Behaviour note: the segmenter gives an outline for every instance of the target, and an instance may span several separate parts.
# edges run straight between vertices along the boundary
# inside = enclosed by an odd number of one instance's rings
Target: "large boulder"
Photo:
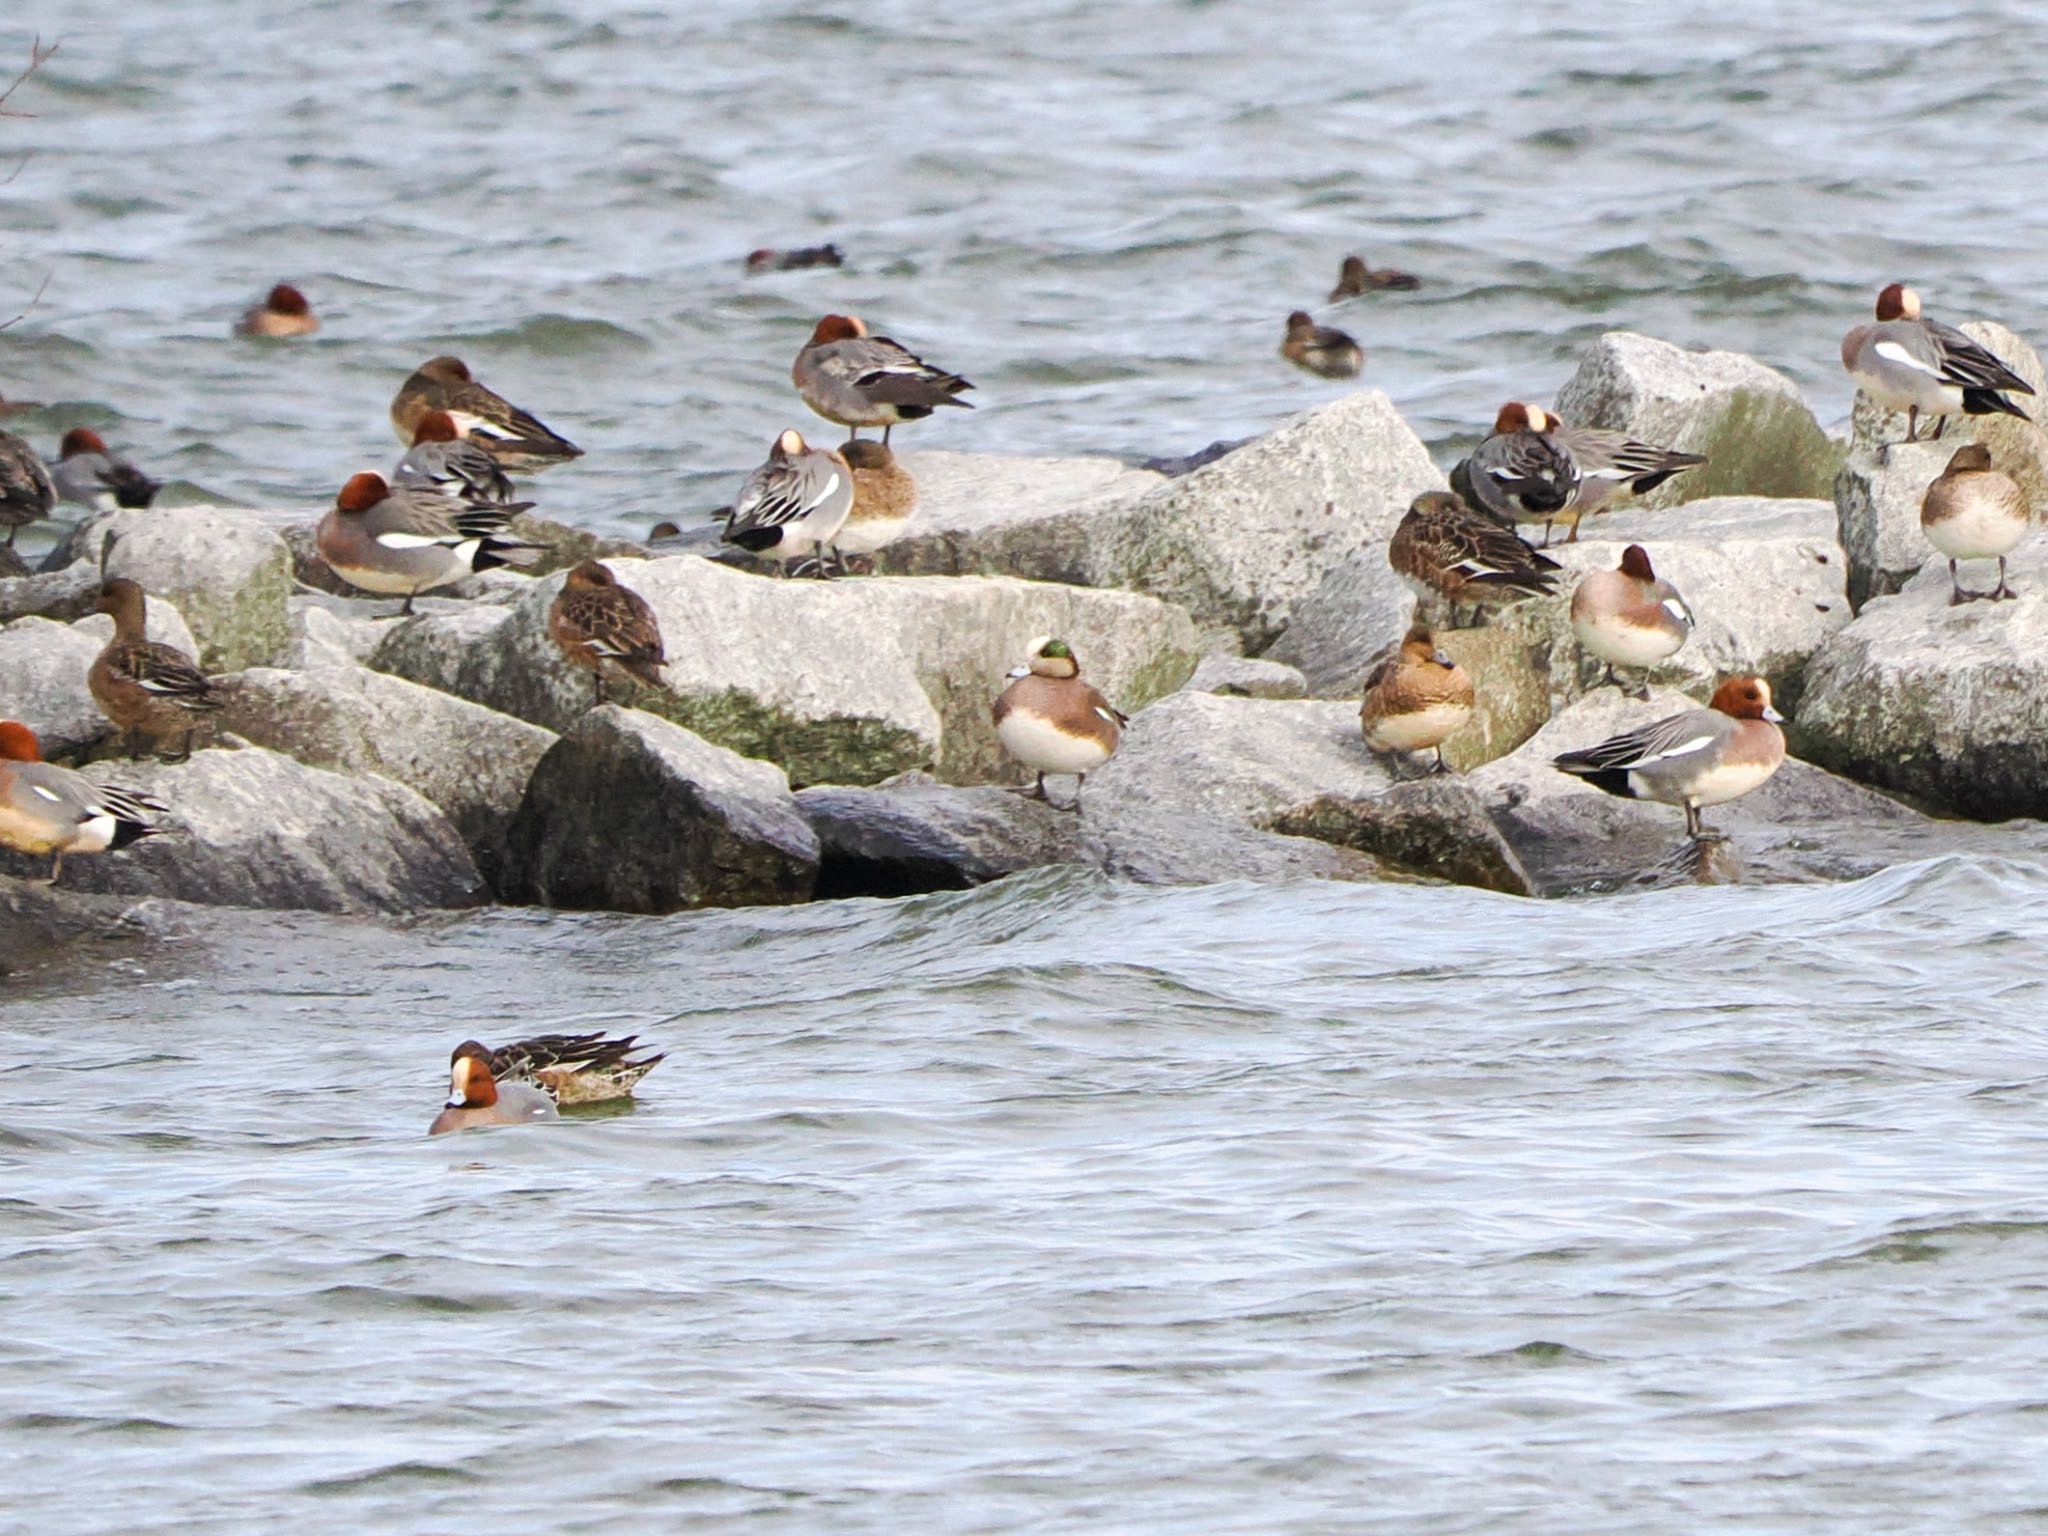
[[[95,764],[85,771],[96,780],[149,794],[170,809],[164,833],[117,852],[67,859],[62,878],[66,889],[158,896],[215,905],[342,912],[391,913],[475,905],[486,897],[483,882],[458,833],[434,806],[409,788],[380,777],[344,777],[260,748],[200,750],[182,764],[147,761]],[[4,872],[25,876],[46,873],[46,862],[5,855]]]
[[[1183,687],[1184,691],[1279,699],[1302,698],[1307,692],[1306,680],[1298,669],[1276,661],[1223,654],[1204,656]]]
[[[1077,817],[1005,786],[948,786],[922,773],[907,773],[873,787],[819,786],[799,791],[795,801],[820,841],[821,856],[816,895],[820,899],[856,896],[887,897],[969,888],[1031,868],[1073,862],[1079,857]]]
[[[1444,858],[1451,819],[1440,802],[1408,797],[1366,810],[1345,810],[1345,804],[1381,800],[1395,784],[1364,746],[1354,706],[1326,701],[1257,699],[1185,691],[1155,705],[1134,720],[1117,755],[1085,781],[1078,800],[1084,853],[1111,875],[1159,884],[1305,877],[1353,880],[1412,877],[1459,878],[1488,860],[1483,856]],[[1430,836],[1400,830],[1403,809],[1437,829]],[[1482,819],[1467,822],[1490,848],[1500,841]]]
[[[1181,684],[1196,663],[1196,640],[1187,615],[1142,595],[994,578],[786,580],[749,575],[689,555],[646,562],[610,562],[622,583],[643,595],[658,616],[669,659],[667,690],[615,680],[613,695],[740,753],[780,763],[796,783],[868,784],[909,769],[929,770],[954,783],[1015,777],[994,735],[989,706],[1034,638],[1052,634],[1072,641],[1089,679],[1125,710],[1138,709]],[[547,637],[546,616],[562,578],[542,578],[508,608],[437,613],[398,623],[373,656],[375,666],[557,730],[565,730],[592,705],[590,674],[569,667]]]
[[[1605,690],[1574,702],[1513,754],[1474,771],[1467,781],[1482,798],[1541,895],[1564,895],[1686,881],[1776,883],[1857,879],[1902,862],[1956,852],[2013,852],[2048,858],[2048,828],[2028,824],[2003,845],[1972,825],[1932,819],[1865,787],[1796,759],[1788,762],[1759,791],[1705,813],[1707,825],[1727,840],[1695,846],[1685,838],[1683,813],[1676,807],[1610,796],[1552,767],[1552,758],[1687,708],[1697,701],[1660,689],[1647,704]]]
[[[1316,588],[1294,605],[1287,628],[1264,653],[1265,658],[1293,666],[1304,676],[1309,693],[1323,698],[1357,694],[1370,662],[1400,640],[1413,620],[1417,606],[1415,594],[1388,566],[1386,537],[1330,566]]]
[[[161,957],[160,945],[167,939],[187,939],[193,934],[195,909],[187,904],[84,893],[50,886],[39,876],[27,879],[0,875],[0,980],[51,967],[71,974],[137,956]]]
[[[374,774],[404,784],[435,804],[456,827],[488,880],[496,873],[504,832],[521,801],[534,767],[557,739],[553,732],[441,692],[346,661],[332,661],[297,671],[253,667],[240,673],[220,721],[221,728],[311,765],[357,775]]]
[[[1640,334],[1616,330],[1601,336],[1554,401],[1556,415],[1571,425],[1621,430],[1644,443],[1707,455],[1708,463],[1672,478],[1642,500],[1651,508],[1718,496],[1827,498],[1841,455],[1788,377],[1743,354],[1723,351],[1692,351]]]
[[[74,759],[115,731],[90,693],[87,678],[91,666],[114,633],[111,617],[95,613],[68,625],[37,617],[19,619],[0,630],[0,718],[18,719],[36,732],[45,758]],[[166,601],[149,603],[146,630],[149,638],[192,652],[195,641],[177,609]]]
[[[46,564],[51,571],[82,560],[98,563],[108,536],[120,538],[107,570],[138,581],[151,596],[175,604],[198,640],[197,658],[209,671],[230,671],[274,661],[284,655],[290,639],[286,605],[293,583],[292,555],[278,532],[254,512],[218,506],[181,506],[104,512],[81,521]]]
[[[1874,599],[1814,657],[1796,719],[1796,738],[1804,754],[1852,778],[1975,818],[2048,817],[2048,572],[2048,537],[2038,534],[2016,551],[2008,569],[2017,601],[1949,604],[1951,586],[1945,562],[1929,564],[1897,595]],[[1965,566],[1965,586],[1988,587],[1995,566],[1987,562]]]
[[[583,714],[541,760],[507,832],[501,887],[508,898],[562,907],[656,913],[699,907],[797,903],[811,899],[818,873],[819,841],[794,803],[784,776],[774,765],[741,757],[663,719],[607,704]]]
[[[74,620],[94,613],[102,581],[96,562],[82,560],[55,570],[0,579],[0,625],[30,615],[65,621]]]

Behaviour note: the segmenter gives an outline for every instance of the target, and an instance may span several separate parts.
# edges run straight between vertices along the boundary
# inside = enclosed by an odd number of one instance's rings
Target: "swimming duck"
[[[1581,474],[1572,456],[1552,435],[1553,420],[1539,408],[1515,400],[1501,406],[1491,434],[1451,471],[1450,483],[1474,509],[1517,522],[1544,522],[1546,546],[1552,524],[1567,512],[1579,497]]]
[[[583,451],[530,413],[516,406],[475,380],[466,364],[454,356],[442,355],[423,363],[402,385],[392,403],[390,415],[401,443],[410,446],[416,442],[421,418],[431,411],[446,411],[463,437],[485,449],[507,470],[535,471],[582,456]]]
[[[1413,624],[1398,649],[1366,676],[1360,717],[1367,748],[1380,755],[1435,750],[1434,774],[1451,771],[1442,754],[1442,743],[1470,721],[1477,698],[1472,677],[1437,647],[1427,624]]]
[[[836,244],[828,243],[818,246],[783,250],[760,248],[750,252],[745,261],[746,271],[751,275],[765,272],[798,270],[816,267],[840,267],[844,261],[844,254]]]
[[[430,410],[419,416],[413,443],[396,466],[391,482],[395,486],[430,486],[449,493],[472,505],[501,506],[512,501],[514,485],[497,458],[477,443],[462,437],[452,416],[445,410]]]
[[[451,1087],[445,1106],[429,1126],[429,1136],[483,1126],[498,1126],[559,1119],[555,1101],[541,1088],[513,1081],[500,1086],[494,1079],[489,1051],[477,1041],[463,1041],[451,1054]]]
[[[58,500],[58,492],[49,472],[27,441],[10,432],[0,431],[0,526],[7,528],[5,547],[12,549],[19,529],[29,523],[48,517]]]
[[[285,338],[314,334],[320,327],[304,294],[293,285],[280,283],[274,286],[263,301],[244,312],[234,326],[235,333],[244,337]]]
[[[655,615],[643,597],[620,584],[612,572],[596,559],[586,559],[570,570],[548,613],[549,636],[571,664],[591,670],[595,681],[595,704],[602,704],[607,697],[604,666],[608,661],[651,687],[663,687],[664,646]]]
[[[182,742],[176,755],[166,760],[182,761],[190,756],[199,716],[219,711],[226,700],[221,685],[200,670],[191,657],[178,648],[146,637],[146,594],[135,581],[119,577],[104,581],[96,607],[114,619],[115,633],[88,669],[88,687],[105,716],[130,736],[131,751],[134,736],[146,737],[159,752],[164,741],[175,736]]]
[[[1702,808],[1729,802],[1758,788],[1778,770],[1787,755],[1780,714],[1772,707],[1769,684],[1758,676],[1727,678],[1717,689],[1708,708],[1691,709],[1616,736],[1593,747],[1554,758],[1553,766],[1618,797],[1647,799],[1684,808],[1688,837],[1703,838]]]
[[[1558,564],[1520,539],[1511,525],[1447,492],[1431,491],[1417,497],[1393,534],[1388,549],[1389,566],[1424,600],[1440,595],[1449,605],[1450,628],[1457,628],[1457,607],[1466,600],[1475,603],[1473,623],[1477,624],[1485,603],[1513,596],[1546,594],[1553,590]]]
[[[2034,388],[1993,353],[1958,330],[1922,317],[1919,295],[1901,283],[1888,284],[1880,293],[1875,306],[1875,323],[1860,324],[1845,335],[1841,348],[1842,364],[1862,388],[1883,408],[1908,412],[1907,442],[1918,441],[1917,417],[1924,413],[1938,418],[1933,438],[1940,439],[1950,415],[2006,414],[2031,421],[2025,410],[2006,398],[2007,393],[2034,394]]]
[[[349,478],[318,526],[315,545],[329,566],[347,583],[369,593],[404,596],[399,615],[410,614],[417,594],[456,582],[477,571],[503,565],[525,566],[538,559],[537,547],[508,536],[509,519],[532,503],[481,506],[467,503],[434,487],[422,485],[391,487],[378,475],[364,471]]]
[[[1047,637],[1032,641],[1028,662],[1007,674],[1011,680],[992,707],[998,739],[1011,757],[1037,774],[1030,793],[1046,801],[1046,773],[1074,774],[1079,782],[1109,759],[1117,749],[1128,718],[1112,706],[1100,692],[1080,679],[1077,659],[1066,641]]]
[[[1695,618],[1674,585],[1656,576],[1646,549],[1633,543],[1624,550],[1617,568],[1590,572],[1581,578],[1572,596],[1569,621],[1582,649],[1606,663],[1601,682],[1623,686],[1613,669],[1617,664],[1650,669],[1682,648],[1694,630]],[[1636,697],[1647,699],[1650,693],[1646,679]]]
[[[941,406],[972,407],[956,396],[974,387],[966,378],[926,363],[889,337],[872,335],[859,317],[833,314],[822,317],[792,366],[792,381],[807,406],[823,418],[847,427],[855,437],[860,427],[882,427],[885,444],[895,423],[927,417]]]
[[[147,508],[162,486],[131,463],[111,457],[102,438],[90,428],[71,428],[62,436],[58,461],[50,469],[51,479],[63,501],[96,507]]]
[[[843,555],[871,554],[900,537],[908,525],[918,497],[917,484],[886,444],[873,440],[850,439],[839,451],[851,470],[854,488],[853,506],[832,544]]]
[[[1396,269],[1372,269],[1361,256],[1351,255],[1343,258],[1338,281],[1328,297],[1332,303],[1374,291],[1404,291],[1418,289],[1421,281],[1412,274]]]
[[[166,812],[166,807],[146,794],[95,783],[81,773],[43,762],[35,733],[19,721],[0,721],[0,843],[26,855],[54,855],[49,884],[59,879],[64,856],[122,849],[161,830],[153,818]]]
[[[1952,581],[1951,606],[1978,599],[2003,600],[2017,597],[2006,581],[2006,556],[2026,536],[2030,523],[2028,499],[2014,480],[1993,468],[1989,447],[1973,443],[1957,448],[1943,472],[1929,486],[1922,501],[1921,524],[1929,543],[1947,557]],[[1959,585],[1958,560],[1995,558],[1999,561],[1999,584],[1989,592],[1966,591]]]
[[[1285,336],[1279,350],[1282,357],[1307,371],[1329,378],[1354,378],[1361,372],[1365,359],[1364,350],[1349,334],[1336,328],[1318,325],[1307,312],[1296,310],[1287,317]]]
[[[600,1031],[583,1034],[553,1034],[525,1039],[496,1049],[484,1048],[485,1063],[497,1083],[531,1082],[560,1104],[571,1105],[614,1101],[632,1097],[636,1083],[666,1057],[664,1052],[631,1059],[637,1047],[637,1036],[610,1038]]]
[[[815,556],[820,578],[826,575],[824,555],[849,517],[855,494],[852,470],[839,451],[808,445],[799,431],[786,428],[771,447],[768,459],[750,474],[734,504],[722,541],[784,562]]]
[[[1706,463],[1706,456],[1642,443],[1617,430],[1567,426],[1550,413],[1542,413],[1552,441],[1570,457],[1577,475],[1577,490],[1570,503],[1555,518],[1571,529],[1565,542],[1577,542],[1581,519],[1603,511],[1618,498],[1646,494],[1681,472]]]

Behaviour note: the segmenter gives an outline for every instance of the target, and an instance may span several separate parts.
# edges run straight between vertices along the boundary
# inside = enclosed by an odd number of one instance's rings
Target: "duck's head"
[[[39,742],[33,730],[20,721],[0,720],[0,760],[31,763],[42,761]]]
[[[1650,557],[1642,546],[1632,544],[1625,549],[1622,555],[1619,568],[1622,573],[1643,583],[1656,580]]]
[[[1881,322],[1919,319],[1921,314],[1920,298],[1916,292],[1903,284],[1894,282],[1886,286],[1878,296],[1875,308],[1876,319]]]
[[[418,374],[430,380],[444,384],[459,384],[472,382],[472,376],[466,364],[460,359],[451,355],[442,355],[432,358],[419,367]]]
[[[1739,676],[1724,680],[1716,689],[1710,706],[1722,713],[1738,719],[1782,722],[1783,716],[1772,707],[1770,685],[1763,678],[1755,676]]]
[[[1032,642],[1029,648],[1029,661],[1023,670],[1034,675],[1060,680],[1072,679],[1079,674],[1078,662],[1069,644],[1060,638],[1040,637]]]
[[[304,294],[293,285],[280,283],[274,286],[266,297],[264,308],[271,313],[290,316],[304,316],[310,314],[310,305]]]
[[[458,441],[462,435],[451,414],[442,410],[433,410],[423,414],[416,423],[413,442],[415,446],[430,443]]]
[[[66,431],[60,442],[59,460],[64,461],[83,454],[107,455],[108,451],[103,440],[97,432],[90,428],[76,427]]]
[[[486,1107],[496,1102],[498,1096],[486,1049],[478,1041],[468,1040],[457,1046],[451,1056],[449,1107]]]
[[[616,587],[616,579],[607,567],[595,559],[586,559],[570,570],[565,579],[565,587],[569,589],[588,590]]]
[[[818,320],[808,344],[814,346],[867,337],[869,333],[867,326],[857,316],[829,314]]]
[[[1949,474],[1971,471],[1981,472],[1990,471],[1993,467],[1992,455],[1988,447],[1980,443],[1970,443],[1957,447],[1943,472]]]
[[[343,513],[356,514],[365,513],[385,499],[389,492],[388,486],[381,476],[373,472],[364,471],[352,475],[339,492],[336,501],[337,509]]]

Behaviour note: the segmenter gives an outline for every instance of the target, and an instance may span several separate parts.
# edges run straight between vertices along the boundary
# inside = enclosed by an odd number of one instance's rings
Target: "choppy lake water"
[[[181,943],[100,951],[0,990],[0,1531],[788,1531],[1559,1532],[2039,1529],[2044,1472],[2043,932],[2048,872],[1946,860],[1835,888],[1679,891],[1556,905],[1413,887],[1136,890],[1050,873],[955,897],[645,920],[499,912],[397,926],[223,913]],[[1368,344],[1368,376],[1446,453],[1512,395],[1547,398],[1608,326],[1755,352],[1793,373],[1827,421],[1847,410],[1834,348],[1882,279],[1914,279],[1940,314],[1994,314],[2039,337],[2044,14],[2021,6],[1896,19],[1860,6],[1382,6],[1359,18],[1304,4],[676,5],[43,0],[0,21],[0,46],[64,43],[0,138],[32,156],[6,188],[0,298],[42,299],[0,342],[0,393],[59,404],[15,423],[42,442],[77,420],[207,492],[310,518],[350,470],[391,460],[388,395],[422,356],[450,349],[592,451],[537,483],[547,513],[623,532],[718,501],[798,407],[785,368],[817,312],[853,308],[978,382],[978,407],[913,429],[916,444],[1005,451],[1162,453],[1246,433],[1336,392],[1275,359],[1281,314],[1321,298],[1347,250],[1424,273],[1428,287],[1326,311]],[[427,1143],[450,1044],[577,1022],[644,1028],[673,1052],[629,1115]],[[327,323],[314,343],[270,348],[225,339],[233,315],[279,277],[309,288]],[[833,240],[853,257],[845,270],[742,279],[747,249]]]

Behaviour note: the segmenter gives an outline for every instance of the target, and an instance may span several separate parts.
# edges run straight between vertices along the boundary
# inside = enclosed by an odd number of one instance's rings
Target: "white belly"
[[[1645,797],[1672,803],[1690,802],[1701,807],[1720,805],[1736,799],[1758,788],[1774,774],[1780,763],[1737,762],[1719,765],[1678,783],[1668,781],[1662,786],[1664,793],[1646,793]],[[1650,786],[1638,785],[1646,791]]]
[[[1438,703],[1422,710],[1375,720],[1365,730],[1366,744],[1375,751],[1386,752],[1393,751],[1410,752],[1434,748],[1469,722],[1472,712],[1471,706],[1458,703]]]
[[[1603,661],[1624,666],[1649,667],[1676,653],[1685,644],[1686,632],[1675,626],[1669,628],[1636,625],[1610,620],[1602,624],[1587,623],[1574,615],[1572,628],[1580,644],[1587,652]]]
[[[1854,375],[1862,388],[1879,404],[1888,410],[1900,412],[1916,409],[1923,414],[1950,415],[1963,413],[1963,397],[1960,388],[1942,383],[1938,378],[1902,367],[1895,372],[1859,371]]]
[[[1944,555],[1957,559],[1989,559],[2008,554],[2020,541],[2028,530],[2025,520],[2004,514],[1986,500],[1969,505],[1961,514],[1933,523],[1923,523],[1923,530],[1929,542]]]
[[[407,596],[450,584],[470,574],[469,568],[450,553],[435,561],[419,561],[412,572],[401,572],[383,568],[353,568],[333,567],[336,573],[351,586],[375,594],[391,596]]]
[[[833,541],[834,547],[845,554],[872,554],[901,536],[910,521],[908,517],[885,519],[868,519],[847,523]]]
[[[1014,709],[998,724],[997,733],[1001,744],[1014,759],[1034,771],[1071,774],[1084,774],[1098,768],[1108,759],[1113,749],[1093,737],[1077,737],[1059,730],[1046,720]]]

